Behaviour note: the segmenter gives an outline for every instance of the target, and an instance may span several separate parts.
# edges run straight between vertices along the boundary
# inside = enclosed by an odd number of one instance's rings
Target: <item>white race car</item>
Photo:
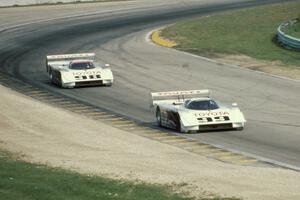
[[[74,54],[52,55],[48,55],[46,61],[46,68],[52,83],[56,84],[64,88],[72,88],[81,86],[94,85],[102,85],[111,86],[113,82],[113,75],[111,69],[109,68],[109,64],[101,65],[94,62],[95,58],[95,53],[81,53],[79,54]]]
[[[199,131],[205,130],[228,129],[232,129],[243,130],[246,121],[243,114],[238,107],[236,103],[234,103],[230,106],[223,105],[218,103],[211,98],[210,97],[210,90],[190,90],[188,91],[179,91],[159,92],[151,93],[152,100],[151,107],[152,111],[154,111],[158,125],[175,129],[180,132]]]

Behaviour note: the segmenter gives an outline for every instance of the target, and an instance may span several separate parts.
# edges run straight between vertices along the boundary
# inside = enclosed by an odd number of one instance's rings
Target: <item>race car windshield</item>
[[[77,62],[75,63],[71,63],[69,68],[71,69],[78,70],[92,69],[95,68],[95,67],[92,62]]]
[[[194,110],[214,110],[219,108],[219,107],[215,101],[211,100],[195,100],[193,101],[192,101],[187,104],[186,103],[186,108]]]

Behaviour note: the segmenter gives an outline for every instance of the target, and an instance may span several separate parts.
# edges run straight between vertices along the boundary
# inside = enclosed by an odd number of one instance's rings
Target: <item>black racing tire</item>
[[[62,87],[62,82],[61,73],[59,72],[57,72],[57,85],[60,87]]]
[[[181,133],[184,133],[182,132],[181,121],[180,116],[177,112],[176,115],[176,119],[177,117],[176,122],[177,120],[176,124],[177,126],[176,125],[176,130]]]
[[[52,71],[52,69],[49,73],[50,79],[51,79],[51,83],[56,85],[60,87],[62,87],[61,73],[57,71]]]
[[[243,131],[244,129],[244,127],[240,127],[235,129],[237,130],[235,131]]]
[[[161,117],[161,111],[159,107],[157,107],[156,112],[156,119],[158,126],[162,127],[162,123],[161,120],[162,122]]]
[[[52,84],[55,84],[55,80],[53,71],[52,70],[49,72],[49,76]]]

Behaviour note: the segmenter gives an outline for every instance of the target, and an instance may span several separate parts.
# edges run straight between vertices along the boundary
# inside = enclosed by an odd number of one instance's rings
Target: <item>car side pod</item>
[[[233,128],[239,131],[242,131],[243,130],[245,126],[245,122],[240,122],[238,123],[233,123],[232,126]],[[238,108],[238,104],[234,102],[233,104],[232,102],[232,107],[237,108]],[[242,112],[241,112],[243,119],[244,117],[244,116]]]

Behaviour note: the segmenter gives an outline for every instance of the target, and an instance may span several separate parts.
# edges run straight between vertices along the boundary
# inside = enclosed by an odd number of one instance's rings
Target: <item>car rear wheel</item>
[[[57,85],[61,87],[62,87],[62,79],[61,74],[59,71],[57,74]]]
[[[156,119],[158,126],[162,126],[161,119],[161,112],[159,106],[156,111]]]
[[[54,84],[55,83],[55,79],[54,76],[53,71],[50,71],[49,76],[52,84],[53,83]]]

